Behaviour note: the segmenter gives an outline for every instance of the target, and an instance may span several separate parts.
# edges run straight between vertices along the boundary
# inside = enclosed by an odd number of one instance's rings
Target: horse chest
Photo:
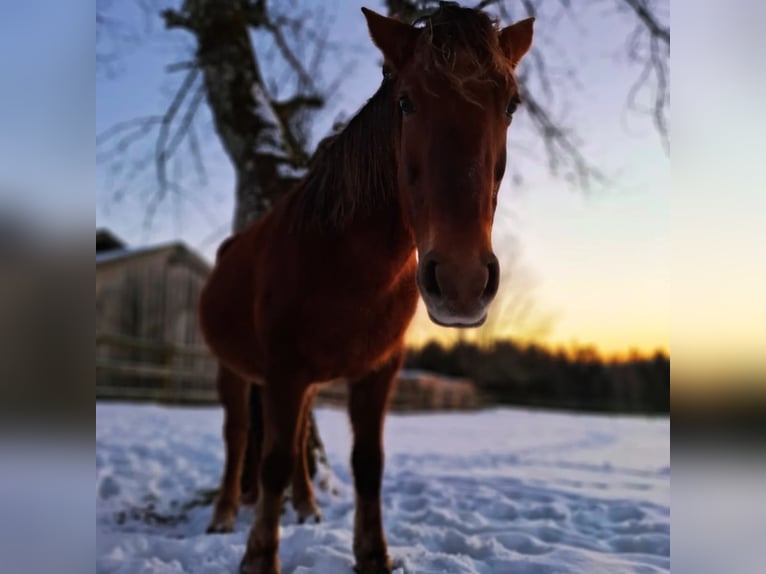
[[[367,339],[368,346],[374,354],[378,347],[386,347],[398,341],[403,337],[415,311],[418,295],[414,277],[405,279],[390,293],[359,307],[360,313],[359,321],[365,323],[367,327],[363,332],[360,328],[361,337]]]
[[[356,378],[365,374],[390,357],[391,353],[398,350],[417,306],[418,294],[413,266],[412,271],[408,268],[391,288],[363,297],[347,297],[328,304],[314,307],[305,325],[312,326],[303,331],[301,355],[307,359],[319,380],[339,377]]]

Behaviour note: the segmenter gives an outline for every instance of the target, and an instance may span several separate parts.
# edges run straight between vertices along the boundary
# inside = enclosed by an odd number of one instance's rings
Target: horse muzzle
[[[417,278],[418,287],[425,303],[431,320],[437,324],[450,327],[478,327],[486,321],[487,309],[497,293],[499,285],[499,264],[494,254],[489,253],[482,257],[475,257],[465,260],[450,259],[431,250],[419,263]]]

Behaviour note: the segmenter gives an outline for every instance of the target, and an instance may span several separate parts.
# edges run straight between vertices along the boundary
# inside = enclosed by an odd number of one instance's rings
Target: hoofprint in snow
[[[386,461],[383,488],[385,528],[396,574],[505,573],[646,573],[670,571],[670,471],[669,420],[546,413],[512,409],[492,409],[473,413],[425,414],[390,414],[385,427]],[[97,573],[219,573],[236,572],[253,516],[251,509],[241,509],[233,535],[206,535],[204,531],[212,509],[205,494],[217,487],[223,461],[221,408],[189,408],[100,404],[96,406]],[[291,508],[282,517],[280,554],[284,574],[352,574],[353,484],[350,472],[350,429],[344,411],[321,408],[315,414],[332,468],[329,490],[317,492],[324,519],[320,525],[298,525]]]

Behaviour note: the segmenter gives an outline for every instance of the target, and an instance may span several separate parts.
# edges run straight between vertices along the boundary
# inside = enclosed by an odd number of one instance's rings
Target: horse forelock
[[[449,3],[443,3],[436,11],[417,20],[415,25],[422,28],[415,46],[414,61],[426,78],[436,78],[446,80],[464,99],[478,104],[472,96],[472,90],[486,83],[513,83],[514,71],[512,63],[503,52],[499,42],[499,22],[480,10],[460,7]]]

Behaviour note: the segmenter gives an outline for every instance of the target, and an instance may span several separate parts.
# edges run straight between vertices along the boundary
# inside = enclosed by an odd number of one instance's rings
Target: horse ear
[[[515,23],[502,29],[499,35],[499,40],[501,47],[515,68],[523,57],[531,48],[533,35],[533,26],[535,19],[532,17]]]
[[[362,11],[366,19],[370,35],[374,43],[381,51],[388,62],[397,70],[403,66],[411,54],[414,44],[419,32],[416,28],[393,18],[383,16],[373,11],[363,7]]]

